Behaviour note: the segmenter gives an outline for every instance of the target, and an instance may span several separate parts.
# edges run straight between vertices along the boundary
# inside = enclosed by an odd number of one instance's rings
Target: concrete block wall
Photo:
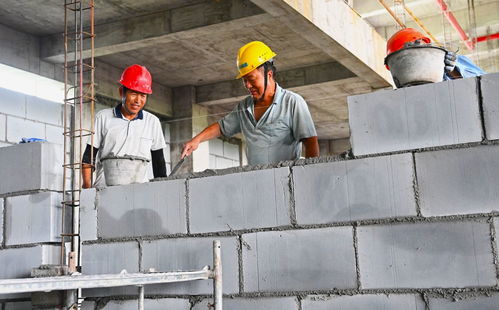
[[[487,139],[486,128],[478,143],[460,143],[449,147],[445,138],[438,145],[413,150],[411,140],[396,150],[367,155],[316,159],[259,168],[243,167],[188,176],[184,179],[164,180],[145,184],[110,187],[102,191],[84,190],[82,198],[82,223],[89,223],[83,247],[83,274],[117,273],[124,269],[130,272],[197,270],[212,264],[211,241],[221,239],[225,305],[228,309],[364,309],[368,308],[407,309],[489,308],[497,303],[499,262],[496,232],[499,228],[498,195],[499,142]],[[174,309],[209,309],[212,284],[209,280],[190,283],[146,286],[145,293],[148,301],[157,304],[175,299]],[[97,309],[107,302],[108,307],[136,307],[137,289],[132,287],[101,290],[86,290],[85,294]],[[482,96],[475,96],[481,133],[484,117]],[[412,88],[426,92],[428,85]],[[470,79],[479,87],[481,80]],[[391,103],[406,104],[408,100]],[[449,90],[459,86],[450,84]]]
[[[209,140],[209,153],[210,163],[209,165],[210,169],[223,169],[227,168],[240,166],[240,154],[239,145],[235,144],[219,139]]]
[[[62,125],[63,127],[63,107],[62,102],[55,102],[28,95],[3,88],[0,88],[0,142],[7,144],[16,144],[24,137],[29,138],[31,137],[36,138],[45,139],[52,143],[63,144]]]

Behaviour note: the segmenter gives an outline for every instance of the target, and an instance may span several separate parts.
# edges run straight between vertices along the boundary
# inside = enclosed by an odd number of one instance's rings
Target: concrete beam
[[[185,6],[145,16],[139,16],[107,24],[95,25],[96,32],[94,53],[96,57],[133,50],[178,40],[186,40],[194,36],[207,35],[221,29],[229,27],[234,30],[247,27],[267,21],[273,18],[248,0],[223,0],[221,1],[208,1],[198,4]],[[61,33],[45,37],[41,41],[41,59],[55,63],[62,63],[64,59],[64,40]],[[83,54],[84,59],[90,57],[89,46],[85,46]],[[69,60],[73,56],[70,52]]]
[[[250,0],[273,16],[279,19],[297,33],[301,35],[312,44],[320,48],[351,71],[368,82],[374,88],[379,88],[389,86],[392,80],[390,75],[383,64],[386,42],[376,31],[342,0],[305,0],[301,1],[283,0]]]
[[[309,67],[293,69],[281,72],[278,71],[276,79],[281,86],[292,90],[303,86],[351,78],[356,76],[350,71],[338,62],[331,62],[329,63],[314,65]],[[231,80],[222,82],[199,86],[196,87],[196,103],[206,106],[226,104],[235,102],[241,100],[249,94],[240,80]]]

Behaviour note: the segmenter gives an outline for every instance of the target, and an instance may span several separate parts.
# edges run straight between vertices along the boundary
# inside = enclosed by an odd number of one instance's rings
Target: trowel
[[[184,161],[187,156],[186,156],[183,158],[175,165],[170,174],[169,177],[173,176],[180,168],[182,165]]]

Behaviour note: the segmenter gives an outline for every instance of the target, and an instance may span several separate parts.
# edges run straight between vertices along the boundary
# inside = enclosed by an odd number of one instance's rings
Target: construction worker
[[[181,158],[188,156],[197,149],[201,142],[216,138],[222,135],[229,137],[242,132],[246,140],[248,164],[252,165],[274,163],[285,160],[294,160],[300,157],[301,151],[301,142],[305,147],[305,157],[319,157],[319,149],[317,136],[313,121],[305,101],[300,95],[280,87],[275,80],[276,69],[272,60],[276,55],[267,45],[259,41],[254,41],[240,47],[237,59],[237,66],[239,73],[235,79],[242,79],[243,84],[250,94],[236,106],[234,110],[217,122],[207,127],[199,134],[184,145]]]
[[[475,65],[468,57],[461,55],[457,55],[453,52],[447,51],[444,59],[445,69],[443,80],[447,80],[477,76],[485,73],[482,69]],[[416,45],[420,45],[431,44],[431,40],[418,31],[412,28],[404,28],[393,35],[387,42],[387,56],[405,47],[408,47]],[[394,80],[396,84],[398,82]]]
[[[152,160],[152,164],[154,177],[166,177],[166,167],[164,158],[163,149],[166,145],[159,119],[154,115],[143,110],[147,100],[148,95],[152,94],[152,77],[146,67],[135,64],[125,69],[121,75],[119,91],[121,102],[116,107],[102,110],[95,115],[95,132],[93,142],[93,151],[96,164],[96,170],[95,187],[105,187],[105,177],[100,159],[110,156],[135,156]],[[84,167],[82,171],[83,183],[83,188],[91,188],[91,146],[89,140],[83,158]],[[146,182],[147,178],[142,181]]]

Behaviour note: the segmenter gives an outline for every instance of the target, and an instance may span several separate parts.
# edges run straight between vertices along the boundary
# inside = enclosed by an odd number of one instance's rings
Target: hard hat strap
[[[264,98],[266,92],[268,81],[268,76],[267,78],[268,72],[268,62],[266,62],[263,64],[264,68],[264,90],[262,95],[258,100],[258,101],[262,101]]]

